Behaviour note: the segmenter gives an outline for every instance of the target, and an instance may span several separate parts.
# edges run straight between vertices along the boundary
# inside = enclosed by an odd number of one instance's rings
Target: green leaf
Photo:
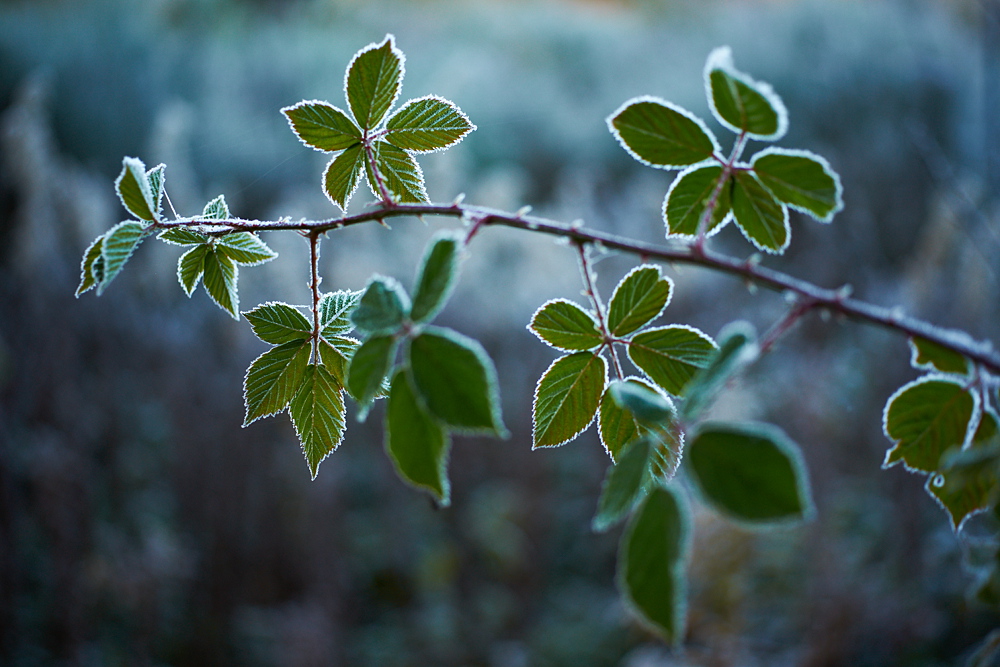
[[[723,171],[721,166],[714,165],[692,167],[679,173],[672,183],[665,198],[663,213],[668,236],[692,237],[697,236],[700,224],[709,202],[715,193]],[[712,216],[705,229],[707,236],[720,231],[731,218],[732,206],[732,178],[728,178],[718,194]]]
[[[292,130],[305,145],[321,151],[329,152],[347,149],[361,140],[363,133],[342,110],[325,102],[314,100],[304,101],[280,110],[286,117]]]
[[[598,414],[598,429],[602,443],[613,461],[618,461],[620,453],[626,445],[647,431],[637,423],[633,415],[624,409],[612,396],[609,390],[605,390],[600,403]],[[639,383],[653,390],[653,386],[645,380],[634,377],[628,377],[623,382],[630,383]]]
[[[374,195],[381,200],[383,196],[378,185],[378,177],[395,200],[401,203],[425,203],[429,201],[424,184],[422,171],[413,157],[408,153],[384,141],[380,141],[375,143],[375,160],[379,177],[372,172],[370,163],[366,164],[368,180]]]
[[[98,295],[102,294],[109,284],[120,272],[135,250],[147,234],[145,226],[137,222],[126,221],[118,224],[104,235],[101,253],[103,276],[97,287]]]
[[[346,212],[347,206],[360,181],[360,176],[365,163],[365,154],[362,144],[357,144],[346,149],[330,162],[325,171],[323,179],[324,191],[330,200]]]
[[[307,365],[298,389],[289,405],[289,412],[313,479],[317,476],[319,464],[340,445],[346,428],[345,409],[342,387],[324,366]]]
[[[593,316],[574,302],[563,299],[555,299],[545,303],[534,314],[528,328],[545,343],[562,350],[590,350],[603,344],[603,337]]]
[[[608,388],[608,393],[618,406],[628,411],[640,425],[660,425],[673,421],[676,413],[670,400],[655,389],[647,386],[640,382],[621,382],[617,381],[611,383]]]
[[[722,513],[736,520],[753,524],[768,524],[803,520],[811,516],[813,507],[807,473],[798,447],[779,429],[768,424],[727,424],[706,422],[698,426],[687,449],[686,459],[691,476],[706,501]]]
[[[145,166],[139,159],[126,156],[123,160],[123,168],[115,183],[117,193],[125,208],[141,221],[154,221],[159,218],[153,214],[155,208],[153,195],[149,179],[146,174]]]
[[[570,441],[585,430],[595,418],[607,381],[607,365],[602,356],[587,352],[579,352],[556,359],[541,377],[536,387],[533,414],[533,449],[558,446]]]
[[[355,328],[351,320],[351,315],[364,291],[351,291],[341,290],[325,294],[320,301],[319,305],[321,336],[326,337],[349,333]]]
[[[909,342],[912,354],[910,363],[916,369],[966,375],[970,369],[970,363],[964,356],[929,340],[917,337],[910,337]]]
[[[617,575],[618,587],[629,609],[648,628],[667,642],[677,645],[682,642],[685,632],[686,586],[685,569],[690,546],[690,524],[689,511],[675,491],[657,486],[647,497],[640,507],[632,514],[621,540],[618,557]]]
[[[824,158],[807,151],[786,149],[769,148],[756,154],[750,163],[755,175],[777,200],[822,222],[828,222],[843,208],[842,187],[839,177]]]
[[[348,103],[357,122],[364,130],[371,130],[379,124],[394,103],[400,92],[404,69],[404,57],[402,52],[395,48],[393,35],[387,35],[380,44],[371,44],[357,53],[349,65],[346,80],[346,90]]]
[[[372,278],[351,314],[351,320],[357,329],[373,334],[390,334],[399,331],[410,308],[409,299],[404,290],[394,278],[375,275]]]
[[[95,263],[102,257],[104,234],[96,238],[84,252],[81,263],[81,281],[76,291],[75,295],[77,298],[101,282],[101,276],[96,275],[94,271]]]
[[[158,239],[174,245],[196,245],[210,242],[209,238],[186,227],[172,227],[159,234]]]
[[[161,163],[146,172],[146,177],[150,187],[153,205],[153,211],[158,221],[160,217],[162,206],[162,200],[165,190],[165,171],[166,165]]]
[[[453,232],[445,231],[435,235],[429,244],[416,278],[416,285],[410,315],[411,320],[416,323],[429,322],[439,313],[450,296],[456,282],[459,260],[459,253],[462,241],[460,236]]]
[[[985,410],[969,448],[962,450],[952,450],[943,457],[943,466],[940,474],[930,476],[925,488],[950,515],[954,531],[958,532],[966,519],[976,513],[986,510],[997,501],[1000,490],[1000,441],[998,437],[998,418],[992,411]]]
[[[210,297],[223,309],[230,313],[234,319],[239,319],[238,274],[238,268],[235,262],[217,249],[207,251],[204,256],[204,286]]]
[[[272,250],[255,234],[248,232],[232,232],[216,238],[216,251],[225,255],[236,263],[249,266],[259,265],[277,257],[277,253]]]
[[[719,47],[709,55],[705,69],[706,91],[713,114],[725,126],[736,133],[745,132],[750,138],[773,141],[782,137],[788,129],[787,112],[781,99],[768,84],[756,81],[734,68],[730,47]]]
[[[205,270],[206,258],[211,251],[209,244],[200,244],[190,249],[179,258],[177,273],[179,282],[186,295],[190,298]]]
[[[411,340],[407,353],[407,361],[413,386],[428,412],[455,430],[468,433],[488,433],[507,438],[507,432],[502,421],[496,373],[492,360],[478,342],[451,330],[429,326]]]
[[[617,462],[608,467],[603,484],[597,511],[592,521],[592,529],[596,532],[604,532],[622,520],[644,496],[648,489],[648,467],[651,450],[650,441],[644,437],[632,441],[623,449]]]
[[[624,149],[636,159],[650,166],[667,169],[680,168],[707,160],[720,150],[716,139],[701,120],[686,110],[669,102],[654,97],[644,96],[627,101],[607,119],[609,129]]]
[[[903,386],[892,395],[886,405],[883,424],[884,432],[895,444],[886,454],[883,469],[903,461],[908,469],[934,473],[940,466],[942,454],[953,447],[962,448],[971,436],[970,423],[979,408],[978,396],[964,387],[962,382],[942,376],[925,376]]]
[[[683,422],[693,422],[710,403],[731,377],[755,359],[759,351],[756,341],[756,332],[750,323],[739,321],[728,324],[719,334],[718,348],[711,357],[708,364],[696,373],[685,389],[685,398],[681,411]]]
[[[367,409],[378,393],[393,364],[399,340],[390,334],[370,337],[359,346],[351,358],[347,374],[347,388],[362,409],[359,420],[363,421],[367,413]]]
[[[673,285],[671,280],[662,276],[658,266],[643,264],[631,270],[617,285],[610,301],[608,313],[608,327],[612,336],[621,337],[632,333],[657,318],[669,302],[672,294]]]
[[[227,204],[224,195],[220,195],[207,203],[203,209],[202,218],[210,220],[226,220],[230,218],[230,212]]]
[[[733,178],[732,206],[734,218],[744,236],[759,249],[772,254],[781,254],[787,248],[790,238],[787,208],[776,200],[750,172],[737,171]]]
[[[321,338],[319,345],[320,358],[323,364],[341,386],[347,386],[348,369],[350,361],[361,343],[354,338],[335,336],[330,338]],[[377,391],[375,397],[379,397]]]
[[[305,376],[312,348],[306,341],[293,341],[268,350],[253,361],[248,369],[244,383],[244,396],[246,408],[244,427],[260,418],[279,413],[286,408],[295,396]]]
[[[708,365],[716,348],[711,338],[695,328],[681,325],[670,326],[650,329],[635,335],[629,343],[627,349],[630,360],[645,373],[656,384],[672,395],[681,396],[687,384],[698,370]]]
[[[312,333],[312,326],[305,316],[296,308],[287,304],[278,302],[267,302],[247,312],[243,313],[250,324],[255,334],[260,340],[275,345],[279,345],[295,341],[303,341],[309,339]]]
[[[447,506],[450,502],[450,485],[447,475],[447,467],[450,439],[444,428],[428,415],[418,400],[405,371],[399,370],[392,380],[385,420],[385,447],[400,477],[415,487],[431,494],[439,506]]]
[[[420,153],[440,150],[459,142],[470,132],[476,129],[465,114],[455,104],[436,96],[431,95],[407,101],[386,123],[386,140],[399,148]]]

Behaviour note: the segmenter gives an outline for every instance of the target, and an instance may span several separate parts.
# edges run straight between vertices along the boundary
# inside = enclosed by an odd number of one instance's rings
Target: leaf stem
[[[591,272],[589,259],[587,255],[587,243],[576,242],[579,257],[581,273],[585,287],[585,292],[593,306],[604,342],[608,349],[613,362],[618,379],[623,381],[624,375],[616,350],[611,342],[612,338],[608,329],[603,311],[603,307]]]
[[[321,280],[319,275],[320,235],[317,231],[311,231],[308,236],[310,247],[311,280],[310,287],[312,295],[312,304],[311,309],[313,322],[312,345],[312,360],[314,364],[319,364],[319,353],[320,323],[319,305],[320,297],[319,287]]]
[[[377,166],[373,148],[374,137],[368,135],[368,131],[366,129],[363,139],[364,150],[371,170],[371,174],[374,176],[376,183],[374,184],[379,192],[383,203],[387,205],[392,205],[391,195],[382,178]]]

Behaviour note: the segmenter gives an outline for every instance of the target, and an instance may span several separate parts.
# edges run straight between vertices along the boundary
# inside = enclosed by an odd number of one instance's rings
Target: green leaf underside
[[[299,310],[287,304],[278,302],[267,302],[244,314],[255,334],[260,340],[275,345],[279,345],[295,341],[302,341],[311,337],[312,325]]]
[[[998,425],[996,415],[985,410],[970,447],[951,459],[939,476],[933,475],[929,477],[925,488],[942,506],[949,513],[954,529],[958,531],[967,517],[987,509],[996,502],[1000,487],[998,463],[1000,463],[1000,443],[997,439]]]
[[[419,166],[411,154],[383,141],[375,143],[375,159],[377,168],[383,184],[400,203],[426,203],[428,198],[424,185],[422,173]],[[376,178],[371,169],[371,165],[367,164],[367,175],[374,194],[381,199],[382,194],[379,190]]]
[[[172,227],[161,233],[158,238],[166,242],[177,245],[196,245],[206,243],[209,241],[208,237],[184,227]]]
[[[628,344],[628,356],[652,381],[672,395],[679,396],[683,394],[684,388],[698,370],[708,364],[716,348],[711,339],[696,329],[680,325],[674,325],[666,327],[650,329],[634,336]]]
[[[160,164],[146,172],[146,177],[149,184],[154,209],[153,213],[158,220],[161,212],[165,181],[165,171],[166,165]]]
[[[496,371],[488,355],[477,341],[447,329],[429,327],[410,341],[407,358],[410,376],[417,394],[429,413],[452,428],[465,432],[489,433],[505,437],[507,432],[503,425],[497,391]]]
[[[359,142],[363,135],[361,131],[345,113],[336,107],[324,102],[308,101],[282,109],[292,129],[302,142],[311,147],[321,151],[330,152],[346,149]]]
[[[346,83],[347,100],[357,122],[363,129],[370,130],[377,126],[395,101],[400,91],[403,74],[402,53],[395,49],[392,36],[388,35],[382,43],[370,46],[359,52],[349,66]]]
[[[686,457],[691,474],[705,499],[721,512],[735,519],[751,523],[787,522],[807,518],[812,507],[808,481],[796,446],[778,429],[765,425],[710,424],[701,425],[688,446]]]
[[[602,442],[612,461],[617,462],[620,454],[627,444],[639,437],[646,430],[636,422],[633,415],[621,407],[617,401],[613,398],[609,390],[605,390],[600,403],[598,415],[598,428]],[[652,388],[646,381],[638,378],[630,377],[624,382],[639,383]]]
[[[202,244],[194,247],[187,251],[179,258],[177,271],[179,281],[186,295],[190,297],[195,289],[205,270],[205,260],[210,251],[210,246],[206,244]]]
[[[448,506],[450,499],[450,486],[447,474],[447,463],[450,444],[450,439],[444,428],[424,411],[405,372],[400,369],[392,380],[386,413],[385,445],[399,475],[405,481],[418,488],[429,492],[440,506]]]
[[[969,369],[969,362],[964,356],[929,340],[917,337],[909,339],[912,353],[911,358],[911,365],[917,369],[936,370],[947,373],[966,374]]]
[[[458,265],[459,239],[451,233],[445,233],[432,240],[426,252],[417,276],[410,317],[414,323],[423,323],[432,320],[443,307],[451,293],[456,281]]]
[[[255,235],[249,232],[232,232],[216,238],[216,252],[220,252],[239,264],[251,266],[260,264],[277,257],[277,253],[272,250]]]
[[[398,341],[393,335],[372,336],[362,343],[355,351],[348,367],[347,387],[351,394],[362,407],[367,406],[376,396],[394,361]]]
[[[557,349],[566,350],[590,350],[602,344],[603,338],[593,317],[576,303],[567,300],[560,299],[546,302],[533,316],[528,328],[543,341]]]
[[[229,257],[217,249],[206,252],[204,258],[204,286],[211,298],[222,308],[231,314],[235,319],[239,320],[238,277],[238,268],[236,263]]]
[[[387,334],[397,332],[401,327],[409,309],[409,300],[404,290],[394,278],[374,276],[359,300],[351,315],[351,320],[358,329],[373,334]]]
[[[96,238],[84,252],[81,263],[81,280],[74,296],[78,297],[100,283],[100,276],[95,275],[94,268],[95,263],[102,256],[104,235]]]
[[[365,153],[361,143],[348,147],[330,162],[324,173],[323,182],[324,190],[329,198],[345,212],[350,199],[357,188],[365,161]]]
[[[137,222],[121,222],[105,234],[101,248],[102,268],[103,272],[102,279],[97,286],[97,293],[100,295],[120,272],[146,234],[144,225]]]
[[[340,385],[346,387],[348,383],[347,378],[347,370],[351,359],[361,343],[355,339],[335,336],[328,338],[321,338],[319,345],[320,358],[323,364]]]
[[[211,220],[225,220],[230,218],[230,212],[227,204],[224,195],[219,195],[207,203],[203,210],[202,217]]]
[[[604,358],[589,352],[580,352],[559,358],[553,362],[540,379],[536,388],[534,406],[534,448],[559,446],[573,439],[588,427],[596,415],[606,383],[607,367]]]
[[[157,219],[153,212],[155,206],[151,187],[146,172],[144,164],[136,158],[125,157],[123,161],[123,168],[115,183],[118,194],[125,208],[141,221],[153,221]]]
[[[596,532],[603,532],[615,525],[624,518],[644,495],[646,491],[647,472],[651,447],[648,439],[642,438],[629,443],[621,453],[619,461],[609,466],[603,483],[597,511],[592,521],[592,529]]]
[[[289,413],[298,436],[313,479],[317,476],[319,464],[340,445],[346,428],[345,409],[342,387],[325,367],[308,364],[297,390],[289,405]]]
[[[689,518],[674,491],[657,486],[632,515],[622,537],[618,558],[618,586],[630,609],[650,629],[668,643],[679,644],[684,638],[686,583],[684,573],[689,545]]]
[[[719,335],[718,348],[712,356],[707,366],[698,371],[685,389],[685,399],[682,406],[683,421],[690,422],[697,418],[731,377],[757,356],[756,334],[752,326],[745,322],[734,322],[727,326]]]
[[[904,386],[889,399],[885,413],[885,433],[895,444],[887,453],[883,467],[888,467],[902,461],[911,469],[926,472],[935,472],[940,466],[942,454],[953,447],[962,447],[965,443],[970,421],[976,409],[976,400],[960,383],[941,378],[923,378]]]
[[[788,246],[790,233],[787,209],[777,201],[751,173],[738,170],[734,175],[734,182],[732,198],[732,208],[735,221],[745,236],[759,249],[771,253],[781,253]]]
[[[720,69],[714,69],[708,74],[712,93],[712,106],[720,122],[737,132],[744,131],[748,134],[760,138],[776,138],[782,128],[779,112],[757,88]]]
[[[608,313],[608,328],[613,336],[620,337],[633,333],[659,316],[669,301],[672,293],[672,282],[662,276],[658,267],[650,265],[641,265],[628,273],[617,285],[610,302]]]
[[[246,409],[245,426],[260,418],[276,414],[284,410],[292,400],[300,386],[305,375],[312,347],[305,341],[294,341],[268,350],[252,362],[247,372],[244,384],[244,394]]]
[[[608,386],[608,391],[612,398],[619,406],[632,414],[639,424],[648,425],[660,425],[673,420],[674,412],[671,402],[656,390],[640,382],[614,382]]]
[[[756,176],[778,201],[807,214],[820,221],[829,221],[842,206],[840,181],[819,157],[802,151],[791,151],[776,149],[768,149],[754,156],[751,165]]]
[[[348,333],[353,330],[354,326],[351,320],[351,315],[364,291],[354,291],[340,290],[335,292],[325,294],[320,301],[319,308],[320,316],[321,336],[328,337]]]
[[[716,148],[715,141],[705,127],[684,110],[661,100],[649,98],[627,103],[608,120],[613,132],[626,149],[636,158],[652,166],[667,168],[676,168],[691,165],[711,158]]]
[[[668,235],[689,236],[697,236],[701,222],[709,202],[714,194],[723,171],[721,166],[710,165],[702,167],[697,167],[681,172],[672,184],[665,199],[664,214]],[[721,229],[732,210],[732,179],[727,177],[727,181],[718,194],[712,216],[705,229],[705,234],[711,234]]]
[[[403,105],[386,123],[386,140],[402,149],[418,152],[427,152],[445,148],[458,142],[475,127],[458,107],[446,100],[432,96],[411,100]]]

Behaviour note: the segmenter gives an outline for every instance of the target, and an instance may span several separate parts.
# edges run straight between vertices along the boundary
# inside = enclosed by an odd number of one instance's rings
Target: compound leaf
[[[437,327],[428,327],[410,341],[407,357],[410,378],[419,397],[428,412],[454,430],[471,433],[487,433],[506,438],[507,432],[502,421],[496,373],[492,360],[478,342],[451,330]]]
[[[311,101],[303,101],[295,105],[281,109],[293,131],[304,144],[315,149],[326,152],[343,150],[361,141],[363,134],[351,119],[340,109],[325,102],[315,100]]]
[[[969,361],[962,355],[929,340],[917,337],[913,337],[908,340],[911,348],[911,365],[915,368],[923,370],[935,370],[946,373],[967,374],[970,366]]]
[[[669,302],[672,294],[672,281],[662,276],[659,267],[646,264],[632,269],[617,285],[610,301],[608,313],[608,327],[612,336],[621,337],[632,333],[658,317]]]
[[[375,160],[377,175],[372,171],[370,163],[366,163],[368,181],[375,196],[381,199],[383,195],[378,185],[380,181],[394,198],[401,203],[426,203],[428,199],[424,184],[422,171],[412,155],[384,141],[380,141],[375,143]]]
[[[354,291],[340,290],[335,292],[325,294],[320,301],[319,305],[321,336],[328,337],[349,333],[355,328],[351,320],[351,315],[364,291]]]
[[[401,327],[410,307],[409,299],[401,285],[393,278],[375,275],[371,279],[350,316],[355,327],[371,334],[389,334],[397,332]]]
[[[310,338],[312,333],[312,326],[305,316],[296,308],[287,304],[278,302],[267,302],[247,312],[243,313],[250,324],[255,334],[260,340],[275,345],[279,345],[295,341],[302,341]]]
[[[811,515],[813,507],[808,479],[799,449],[782,431],[768,424],[739,424],[703,423],[698,427],[689,444],[686,457],[691,475],[704,498],[718,510],[734,519],[752,524],[762,524],[804,520]]]
[[[787,130],[787,112],[781,99],[768,84],[756,81],[734,68],[730,47],[721,47],[714,50],[708,57],[705,68],[705,78],[706,90],[712,111],[720,123],[736,133],[744,132],[751,138],[774,141],[782,137]]]
[[[607,383],[607,365],[602,356],[588,352],[579,352],[556,359],[541,377],[536,387],[533,411],[533,448],[560,446],[573,439],[587,428],[594,419]]]
[[[325,171],[323,178],[324,190],[329,199],[345,211],[350,200],[357,188],[365,161],[365,153],[361,143],[348,147],[330,162]]]
[[[431,240],[418,272],[412,306],[410,312],[411,320],[416,323],[423,323],[432,320],[444,306],[452,291],[456,281],[459,261],[460,239],[455,233],[446,231],[438,234]]]
[[[546,302],[535,313],[528,328],[544,342],[558,349],[571,351],[592,349],[602,344],[603,338],[594,317],[574,302],[563,299],[557,299]]]
[[[716,348],[711,338],[695,328],[681,325],[670,326],[650,329],[635,335],[629,342],[627,349],[630,360],[646,374],[654,383],[673,395],[681,397],[687,384],[698,370],[707,366]]]
[[[255,234],[248,232],[232,232],[216,238],[216,251],[223,254],[238,264],[250,266],[261,264],[277,257],[277,253],[272,250]]]
[[[617,571],[618,587],[627,605],[642,623],[668,643],[679,644],[683,639],[685,631],[686,581],[684,572],[690,547],[690,523],[689,512],[675,491],[657,486],[649,494],[639,508],[633,512],[620,542]]]
[[[158,239],[174,245],[196,245],[210,242],[209,238],[186,227],[172,227],[159,234]]]
[[[1000,441],[998,437],[998,419],[992,411],[985,410],[969,448],[948,453],[944,457],[941,473],[929,477],[925,488],[948,513],[955,531],[959,531],[969,516],[987,509],[996,502],[1000,487]]]
[[[781,254],[787,248],[790,238],[787,208],[776,200],[764,187],[753,174],[745,171],[737,171],[733,177],[732,207],[734,218],[744,236],[759,249],[772,254]]]
[[[102,272],[102,279],[97,286],[98,295],[102,294],[109,284],[120,272],[137,247],[147,234],[145,225],[138,222],[126,221],[118,224],[104,235],[101,247]],[[95,266],[92,262],[91,269]]]
[[[393,35],[387,35],[381,43],[369,45],[357,53],[349,65],[345,83],[348,102],[355,119],[362,129],[371,130],[379,124],[394,103],[400,92],[404,69],[404,54],[395,47]]]
[[[201,244],[195,246],[186,252],[179,258],[177,273],[179,282],[186,295],[190,298],[205,270],[206,258],[211,251],[209,244]]]
[[[440,506],[447,506],[450,502],[450,485],[447,475],[447,467],[450,439],[445,429],[425,411],[417,397],[405,371],[399,370],[392,381],[386,413],[385,445],[399,475],[403,480],[419,489],[429,492]]]
[[[961,382],[942,376],[925,376],[905,385],[895,392],[887,402],[884,414],[884,432],[895,444],[887,452],[883,467],[889,467],[902,461],[909,469],[935,473],[940,467],[942,455],[953,447],[962,448],[970,436],[970,423],[979,408],[977,396],[966,389]]]
[[[685,399],[681,410],[683,421],[690,422],[698,417],[728,380],[737,372],[756,358],[759,351],[756,341],[756,332],[751,324],[744,322],[732,322],[719,333],[718,348],[712,355],[707,365],[697,372],[685,389]]]
[[[699,226],[709,203],[716,192],[723,170],[721,166],[716,165],[696,166],[680,172],[672,183],[665,198],[663,212],[668,236],[694,237],[699,233]],[[722,229],[731,217],[732,201],[732,180],[728,176],[725,184],[719,189],[712,215],[704,230],[707,235],[711,235]]]
[[[74,296],[78,297],[100,283],[102,276],[97,275],[94,269],[97,262],[101,260],[101,272],[103,275],[103,262],[102,258],[104,235],[100,235],[88,247],[83,255],[81,263],[81,280]]]
[[[150,181],[146,174],[145,166],[140,159],[125,156],[123,160],[123,168],[115,182],[116,190],[125,208],[141,221],[150,222],[159,218],[153,213],[156,208]]]
[[[248,369],[244,383],[244,396],[246,408],[244,427],[260,418],[276,414],[284,410],[293,399],[305,376],[312,347],[305,341],[293,341],[268,350],[253,361]]]
[[[306,368],[298,388],[289,405],[289,412],[313,479],[317,476],[319,464],[340,445],[346,428],[345,409],[342,387],[324,366],[310,364]]]
[[[454,104],[439,97],[431,95],[411,100],[406,103],[388,119],[386,126],[386,140],[399,148],[420,153],[440,150],[459,142],[470,132],[476,129],[465,114]]]
[[[231,314],[235,320],[239,318],[238,275],[238,265],[228,256],[217,249],[206,251],[203,259],[204,281],[205,288],[211,298],[222,308]]]
[[[753,157],[751,164],[756,176],[777,200],[822,222],[829,222],[837,212],[843,208],[842,187],[839,177],[826,160],[808,151],[772,148],[768,148]]]
[[[393,364],[399,339],[391,335],[376,335],[365,340],[355,351],[351,358],[347,371],[347,387],[351,395],[358,403],[361,408],[359,419],[363,421],[371,403],[377,396]],[[328,357],[324,357],[325,364]]]
[[[636,159],[650,166],[667,169],[679,168],[701,162],[712,157],[719,149],[717,141],[702,121],[686,110],[669,102],[653,97],[641,97],[627,101],[607,119],[609,129],[624,149]]]
[[[618,461],[608,467],[603,484],[597,511],[592,521],[592,531],[603,532],[615,525],[625,517],[642,497],[647,490],[649,462],[652,447],[648,438],[639,438],[631,442],[621,451]]]

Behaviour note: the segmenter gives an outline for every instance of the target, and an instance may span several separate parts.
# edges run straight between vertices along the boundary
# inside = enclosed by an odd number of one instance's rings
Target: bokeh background
[[[971,535],[958,537],[915,475],[879,468],[888,444],[881,432],[882,405],[895,388],[912,378],[905,339],[861,325],[811,316],[728,390],[713,410],[719,418],[773,420],[802,445],[819,512],[808,526],[750,534],[698,506],[690,571],[689,628],[683,651],[669,652],[627,617],[613,585],[617,531],[596,536],[588,528],[608,459],[592,432],[556,451],[529,451],[533,384],[555,356],[524,328],[536,308],[549,297],[581,298],[572,250],[522,232],[490,228],[475,238],[455,297],[439,320],[481,340],[498,365],[509,441],[457,437],[451,459],[454,504],[443,511],[396,479],[382,448],[381,407],[362,425],[350,413],[348,436],[312,481],[285,415],[242,428],[242,374],[265,346],[198,292],[189,301],[175,283],[177,248],[146,242],[105,295],[73,299],[81,253],[93,238],[125,217],[112,188],[124,155],[167,164],[167,191],[181,214],[193,214],[220,192],[241,217],[329,217],[337,213],[319,191],[324,157],[300,145],[277,110],[302,99],[325,99],[343,107],[343,70],[356,50],[393,32],[408,61],[402,99],[436,93],[459,104],[480,128],[455,149],[421,158],[431,198],[518,209],[658,243],[664,239],[659,209],[671,176],[629,159],[607,132],[604,117],[633,95],[661,95],[706,118],[726,146],[730,140],[708,114],[701,69],[711,48],[729,43],[739,68],[773,84],[790,110],[790,132],[780,145],[818,151],[843,175],[846,207],[829,226],[793,214],[791,251],[766,263],[828,287],[851,283],[856,296],[997,341],[1000,240],[1000,11],[994,0],[610,0],[526,2],[417,0],[3,0],[0,17],[0,665],[399,665],[552,666],[959,665],[1000,621],[998,614],[966,600]],[[391,232],[374,225],[334,233],[323,245],[324,289],[360,289],[373,271],[396,276],[408,287],[427,237],[453,220],[397,220]],[[663,321],[694,324],[713,336],[734,318],[768,329],[788,307],[779,295],[750,291],[738,281],[690,268],[667,267],[678,288]],[[292,233],[265,238],[283,257],[241,274],[243,309],[270,299],[306,303],[306,244]],[[605,297],[636,260],[607,255],[596,265]],[[714,240],[718,248],[746,257],[750,246],[731,227]],[[360,190],[351,211],[363,210],[368,194]]]

